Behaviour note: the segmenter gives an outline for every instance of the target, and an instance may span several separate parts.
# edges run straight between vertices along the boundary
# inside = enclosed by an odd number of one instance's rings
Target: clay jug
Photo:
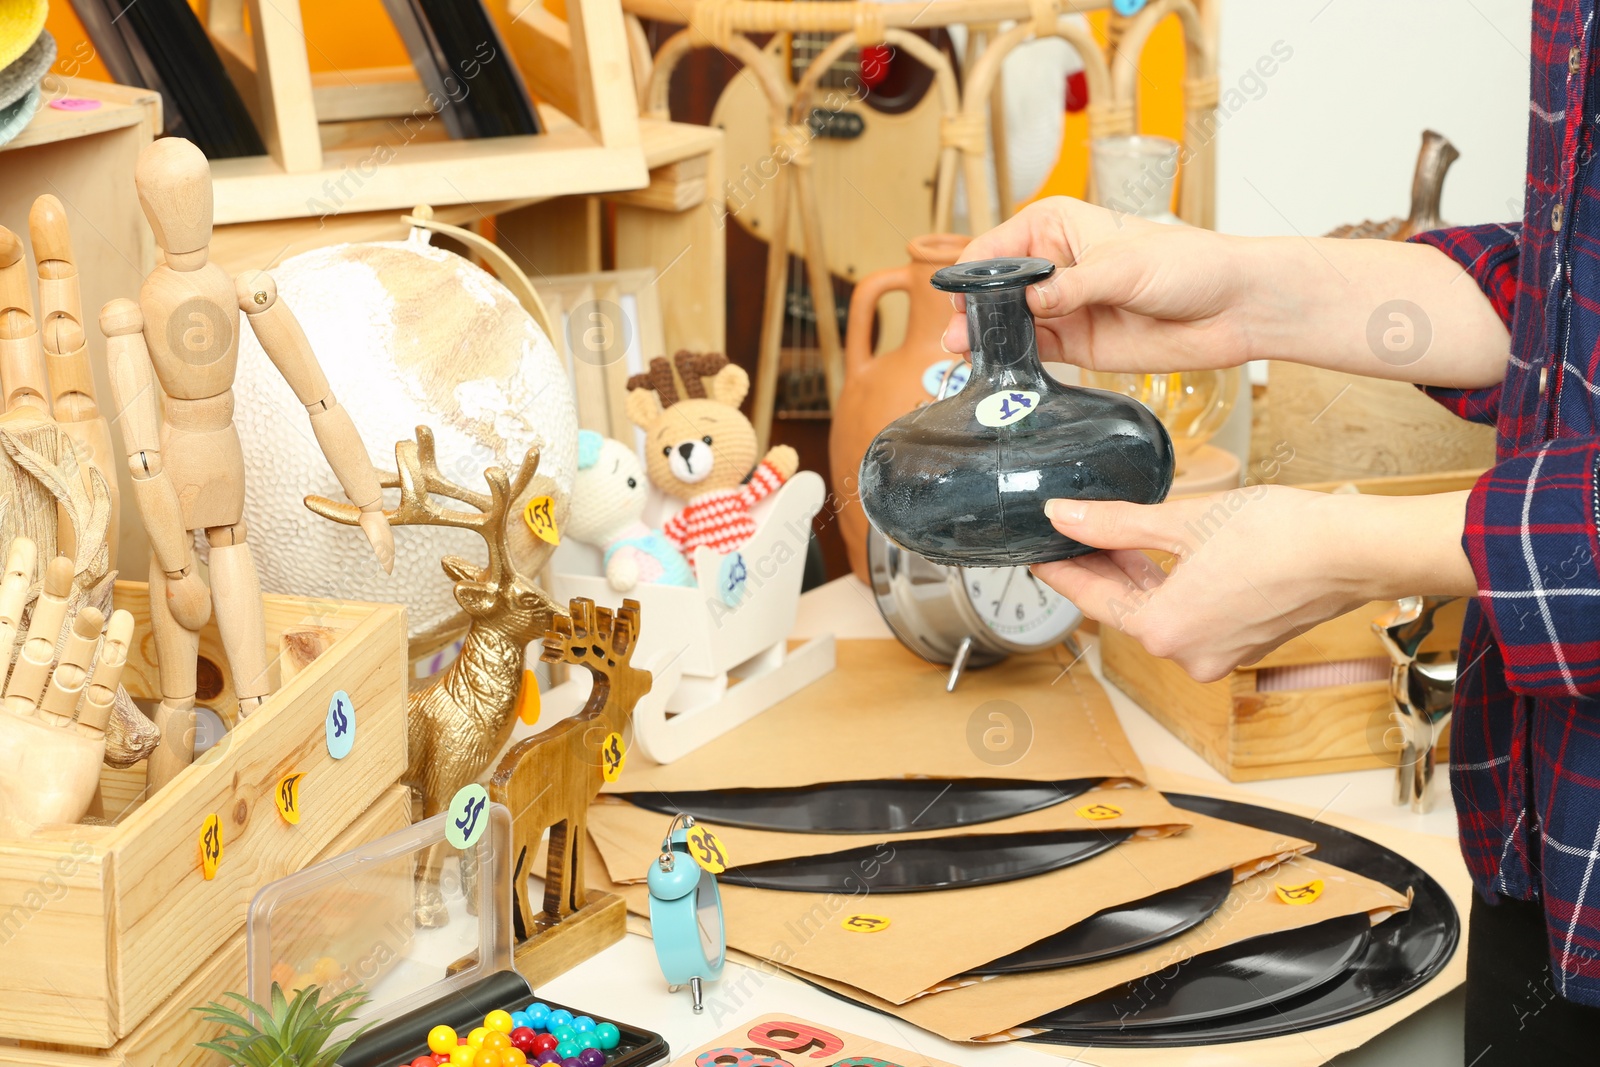
[[[829,444],[834,491],[842,502],[838,518],[852,572],[863,582],[869,581],[866,553],[868,522],[860,504],[858,479],[861,461],[874,437],[895,419],[935,399],[946,372],[959,359],[944,352],[940,340],[953,312],[949,296],[933,288],[931,281],[934,271],[954,263],[971,238],[956,234],[932,234],[916,238],[907,245],[911,263],[865,276],[856,286],[850,304],[845,345],[845,380],[832,420]],[[884,294],[904,290],[911,299],[904,343],[893,351],[873,357],[871,337],[876,307]],[[951,382],[952,391],[960,383],[964,367]]]

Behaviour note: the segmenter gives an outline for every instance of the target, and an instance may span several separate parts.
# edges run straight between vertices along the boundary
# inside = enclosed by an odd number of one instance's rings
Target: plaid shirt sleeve
[[[1437,248],[1457,262],[1479,285],[1509,330],[1516,290],[1521,223],[1447,228],[1416,235],[1410,240]],[[1492,425],[1497,421],[1502,385],[1476,389],[1453,389],[1424,386],[1424,391],[1458,416],[1470,421]]]

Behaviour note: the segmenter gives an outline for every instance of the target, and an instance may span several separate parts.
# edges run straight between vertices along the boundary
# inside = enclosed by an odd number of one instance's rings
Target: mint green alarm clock
[[[687,984],[692,992],[694,1013],[703,1012],[703,982],[720,979],[726,958],[725,932],[717,877],[699,865],[691,854],[690,831],[697,826],[692,816],[680,814],[673,819],[657,859],[650,866],[647,877],[652,936],[659,965],[672,991]]]

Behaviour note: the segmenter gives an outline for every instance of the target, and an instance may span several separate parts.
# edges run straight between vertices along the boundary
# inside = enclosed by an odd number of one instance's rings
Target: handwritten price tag
[[[1079,817],[1093,821],[1101,821],[1119,818],[1124,814],[1124,810],[1112,804],[1097,803],[1076,809],[1076,813]]]
[[[325,724],[327,750],[334,759],[342,759],[348,756],[353,746],[355,734],[355,713],[353,703],[345,691],[339,690],[330,699]]]
[[[463,787],[454,795],[449,806],[446,827],[446,839],[451,846],[463,851],[473,846],[482,836],[488,824],[487,808],[490,798],[483,786],[475,783]]]
[[[307,773],[303,772],[296,772],[285,776],[278,782],[274,794],[275,804],[280,815],[288,824],[297,825],[300,821],[300,783]]]
[[[1019,422],[1032,413],[1039,399],[1040,394],[1030,390],[1013,390],[1009,389],[993,393],[980,400],[975,409],[975,416],[980,424],[991,428],[1007,426]]]
[[[724,872],[730,864],[723,846],[719,839],[706,827],[697,825],[689,830],[686,836],[686,842],[691,856],[700,867],[715,876]]]
[[[891,924],[891,920],[885,916],[869,914],[855,914],[847,917],[841,921],[841,925],[846,931],[864,933],[876,933],[888,928]]]
[[[1300,906],[1314,903],[1323,893],[1326,884],[1320,878],[1296,885],[1275,884],[1275,893],[1279,900],[1286,904]]]
[[[535,536],[551,545],[559,545],[560,537],[554,515],[554,503],[549,496],[538,496],[530,499],[524,509],[524,519],[530,530]]]
[[[626,750],[621,734],[613,731],[606,736],[601,745],[601,765],[604,780],[609,783],[619,780],[626,761]]]
[[[742,553],[736,551],[724,558],[719,570],[719,589],[723,602],[730,607],[737,607],[748,591],[749,570]]]
[[[205,880],[213,880],[223,856],[223,835],[221,822],[217,814],[213,813],[208,815],[203,822],[198,841],[202,871]]]

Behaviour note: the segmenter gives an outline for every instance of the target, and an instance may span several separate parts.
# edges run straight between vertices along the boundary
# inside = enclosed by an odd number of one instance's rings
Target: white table
[[[707,988],[705,1014],[692,1015],[687,992],[668,995],[648,939],[632,935],[540,989],[541,994],[661,1032],[676,1053],[698,1046],[762,1012],[787,1012],[955,1063],[995,1067],[1058,1067],[1066,1061],[1022,1044],[975,1046],[951,1043],[903,1022],[838,999],[793,980],[730,963],[721,981]],[[1393,771],[1375,770],[1253,783],[1243,787],[1266,801],[1286,801],[1416,832],[1453,838],[1457,829],[1448,796],[1440,792],[1434,812],[1420,816],[1390,803]],[[1463,1061],[1463,998],[1459,989],[1423,1009],[1360,1048],[1333,1060],[1341,1067],[1386,1067],[1400,1062],[1412,1067],[1454,1067]],[[839,639],[890,637],[865,586],[849,576],[803,595],[794,637],[807,638],[830,631]],[[1223,777],[1112,685],[1104,686],[1132,744],[1144,762],[1216,783]],[[1098,651],[1091,642],[1085,662],[1099,679]],[[1080,1062],[1093,1063],[1093,1053]]]

